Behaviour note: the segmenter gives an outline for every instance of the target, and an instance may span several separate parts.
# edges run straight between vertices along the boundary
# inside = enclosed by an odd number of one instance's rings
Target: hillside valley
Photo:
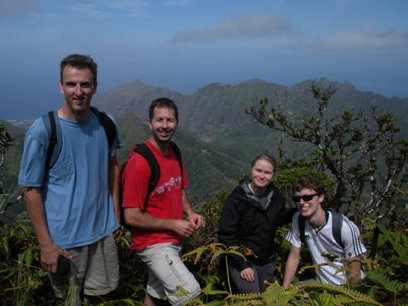
[[[165,88],[152,87],[137,81],[117,87],[94,97],[93,104],[98,108],[114,115],[119,125],[125,146],[119,153],[119,159],[122,163],[128,155],[128,149],[132,144],[143,142],[150,134],[147,123],[149,102],[158,97],[168,97],[174,100],[179,106],[180,117],[179,128],[174,139],[181,148],[189,176],[190,184],[189,193],[196,204],[209,199],[222,189],[231,190],[249,170],[250,162],[255,155],[267,151],[277,155],[278,142],[284,142],[288,149],[287,154],[297,155],[303,151],[303,147],[293,143],[288,139],[283,138],[269,129],[256,123],[244,110],[256,103],[263,97],[267,97],[270,105],[279,106],[287,113],[312,113],[316,111],[310,88],[315,81],[305,81],[290,87],[270,83],[256,79],[233,85],[211,84],[200,89],[192,95],[187,96]],[[401,129],[400,137],[408,138],[407,120],[408,112],[408,99],[388,98],[369,92],[358,91],[352,84],[334,82],[327,79],[316,80],[322,86],[330,86],[337,89],[329,105],[328,114],[334,118],[345,108],[356,110],[361,109],[369,115],[371,105],[375,105],[380,112],[393,112],[398,116]],[[15,137],[15,146],[8,151],[5,157],[6,162],[1,169],[0,180],[4,182],[4,189],[8,190],[16,185],[24,133],[28,125],[6,124],[6,129]]]
[[[180,125],[199,134],[200,138],[213,140],[230,132],[245,129],[259,131],[258,127],[245,112],[246,108],[259,101],[262,97],[267,97],[271,104],[275,106],[279,105],[288,112],[299,113],[307,112],[312,113],[315,108],[311,91],[311,86],[316,83],[323,87],[329,86],[337,90],[330,103],[329,111],[333,116],[344,108],[357,109],[362,109],[368,112],[369,108],[374,105],[381,111],[392,112],[396,114],[403,123],[408,119],[408,98],[401,99],[396,97],[388,98],[369,92],[358,91],[353,85],[347,82],[340,83],[323,78],[315,81],[310,80],[302,82],[290,87],[269,83],[259,79],[251,80],[234,85],[210,84],[200,89],[192,95],[187,96],[168,89],[148,86],[139,81],[120,86],[94,98],[94,105],[112,114],[119,119],[126,114],[135,113],[143,120],[147,120],[149,103],[154,99],[160,97],[167,97],[173,99],[178,104],[180,115]]]

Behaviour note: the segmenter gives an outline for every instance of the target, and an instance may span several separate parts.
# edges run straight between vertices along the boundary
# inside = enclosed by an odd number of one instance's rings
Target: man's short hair
[[[310,189],[314,190],[317,194],[321,195],[325,194],[325,190],[324,186],[321,181],[313,177],[307,176],[305,176],[298,179],[293,186],[293,187],[292,191],[293,195],[297,192],[301,191],[303,189]]]
[[[92,72],[94,84],[96,87],[97,83],[97,65],[92,58],[88,55],[75,54],[71,54],[66,57],[61,61],[60,66],[60,79],[61,85],[63,82],[63,71],[66,66],[71,66],[78,69],[88,69]]]
[[[178,121],[178,108],[174,101],[168,98],[166,98],[162,97],[152,101],[149,108],[149,119],[152,120],[154,115],[154,110],[156,107],[161,108],[166,107],[164,108],[168,108],[174,110],[176,120]]]

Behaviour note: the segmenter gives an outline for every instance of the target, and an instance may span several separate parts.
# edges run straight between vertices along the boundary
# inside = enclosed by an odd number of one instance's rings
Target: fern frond
[[[320,275],[320,267],[325,265],[334,266],[333,263],[329,262],[325,263],[316,263],[312,265],[304,266],[300,268],[298,273],[301,274],[303,274],[306,270],[310,269],[314,269],[316,274],[316,275]]]
[[[299,289],[298,287],[292,287],[286,290],[276,282],[267,287],[264,295],[264,299],[265,305],[288,305],[289,301],[293,300],[297,300]]]
[[[371,281],[382,286],[384,289],[393,293],[406,292],[408,291],[408,283],[405,283],[394,280],[389,279],[383,272],[375,271],[370,271],[369,273],[368,271],[366,277]]]
[[[222,243],[212,243],[208,245],[209,249],[213,251],[213,252],[220,249],[224,250],[228,248]]]
[[[383,224],[379,224],[377,225],[381,232],[392,246],[397,253],[399,257],[408,257],[408,239],[406,238],[406,234],[402,233],[399,236],[398,233],[397,233],[387,230]],[[393,238],[396,238],[400,241],[397,241]]]
[[[211,258],[210,263],[211,264],[219,257],[223,255],[225,255],[225,251],[223,250],[218,250],[214,252]]]
[[[315,301],[316,305],[323,306],[323,305],[330,306],[334,305],[338,306],[349,305],[354,305],[356,304],[355,300],[347,296],[343,295],[332,295],[328,293],[324,293],[316,295],[314,302]]]
[[[227,253],[227,254],[232,255],[236,255],[241,257],[245,259],[245,256],[241,253],[238,251],[233,250],[229,250]]]
[[[198,264],[197,263],[200,259],[202,255],[205,251],[207,247],[205,246],[201,246],[203,247],[199,247],[187,253],[182,256],[182,260],[187,260],[194,257],[194,261],[193,259],[194,264]]]
[[[382,305],[374,300],[370,297],[358,291],[347,288],[343,286],[328,284],[317,282],[309,283],[299,286],[299,287],[308,291],[310,290],[315,291],[320,290],[326,292],[332,292],[336,294],[341,294],[346,296],[352,299],[354,303],[364,303],[368,305]]]
[[[264,293],[250,293],[246,294],[231,294],[226,297],[226,300],[239,301],[253,301],[257,300],[257,301],[261,300],[261,302],[264,298]]]
[[[213,289],[213,285],[212,283],[208,283],[205,287],[201,289],[202,293],[205,295],[228,295],[229,293],[228,291],[216,290]]]

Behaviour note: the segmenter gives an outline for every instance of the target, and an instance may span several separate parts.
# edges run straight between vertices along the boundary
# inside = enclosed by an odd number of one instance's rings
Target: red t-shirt
[[[160,167],[160,177],[156,187],[149,196],[145,204],[145,200],[148,190],[150,175],[150,168],[146,160],[139,154],[133,154],[128,160],[122,175],[123,197],[123,207],[134,207],[139,208],[144,211],[155,217],[163,219],[182,219],[183,215],[182,198],[182,190],[188,186],[188,179],[185,171],[181,174],[179,162],[176,155],[170,146],[169,151],[167,156],[156,149],[149,140],[145,142],[153,153]],[[138,228],[131,228],[131,247],[137,250],[142,250],[148,246],[160,243],[181,243],[183,238],[172,231],[151,231]]]

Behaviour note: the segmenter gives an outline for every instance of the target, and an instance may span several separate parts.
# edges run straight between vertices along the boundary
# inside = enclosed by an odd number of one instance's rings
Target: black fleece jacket
[[[248,190],[247,186],[248,182],[246,182],[235,188],[226,201],[222,210],[218,233],[219,241],[228,246],[243,246],[249,248],[256,256],[247,256],[246,261],[238,255],[230,255],[229,260],[230,264],[240,271],[251,266],[252,263],[263,264],[273,262],[275,257],[275,250],[274,239],[277,228],[282,225],[289,223],[296,209],[289,209],[285,208],[285,199],[278,189],[271,183],[265,193],[270,199],[265,209]]]

